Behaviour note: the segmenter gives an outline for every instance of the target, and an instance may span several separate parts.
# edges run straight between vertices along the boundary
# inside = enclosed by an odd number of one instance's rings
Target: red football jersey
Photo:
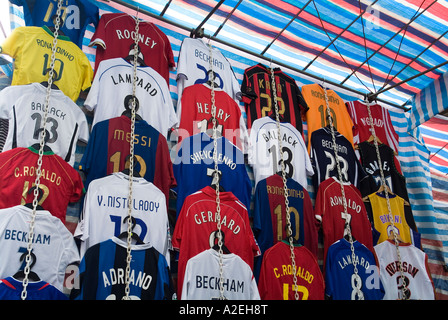
[[[381,142],[389,146],[396,152],[398,152],[398,148],[399,140],[398,135],[393,126],[391,120],[388,110],[381,106],[382,105],[371,103],[370,108],[371,114],[376,135]],[[372,134],[369,114],[365,103],[358,100],[356,101],[351,101],[346,103],[347,109],[353,121],[353,133],[354,145],[368,140]]]
[[[84,190],[82,181],[79,173],[59,156],[51,152],[44,152],[42,164],[40,183],[40,189],[43,193],[38,204],[65,223],[66,213],[67,207],[69,203],[77,202],[83,194]],[[0,198],[0,208],[6,208],[17,205],[32,203],[34,196],[33,188],[36,178],[36,174],[38,155],[38,151],[32,148],[21,148],[16,148],[0,153],[0,190],[2,190],[2,195]]]
[[[210,248],[217,243],[214,236],[217,230],[216,207],[216,195],[215,190],[208,186],[187,197],[184,202],[183,206],[175,226],[172,238],[172,245],[175,250],[179,251],[178,272],[178,296],[182,291],[182,286],[186,264],[190,258],[203,251]],[[260,250],[256,242],[251,228],[247,210],[243,204],[234,196],[232,192],[220,192],[221,224],[221,229],[224,235],[224,242],[229,251],[239,256],[252,268],[254,264],[254,257],[260,255]]]
[[[180,119],[178,143],[184,138],[202,132],[206,132],[212,135],[213,124],[212,120],[211,88],[207,85],[203,84],[195,84],[184,89],[180,103],[183,111]],[[215,88],[215,99],[217,127],[220,136],[224,136],[241,150],[246,150],[248,135],[244,119],[239,105],[222,89]]]
[[[324,264],[326,257],[327,251],[330,245],[344,237],[345,225],[346,220],[343,216],[344,210],[340,184],[333,176],[320,184],[316,197],[315,206],[315,213],[316,217],[320,218],[322,222],[324,249]],[[350,216],[350,224],[353,237],[368,248],[373,251],[372,227],[367,215],[367,213],[360,191],[350,183],[344,183],[344,191],[347,203],[347,212]]]
[[[104,13],[101,17],[95,32],[89,45],[92,46],[96,45],[96,52],[95,65],[98,66],[101,61],[112,58],[126,58],[129,54],[130,50],[134,48],[135,18],[125,13]],[[172,48],[168,38],[155,24],[147,21],[140,21],[139,26],[139,45],[145,65],[150,66],[166,79],[169,87],[169,70],[175,66]]]
[[[293,272],[290,245],[282,241],[277,243],[266,251],[264,255],[258,285],[259,293],[262,300],[295,300],[295,291],[298,291],[300,300],[324,300],[325,289],[323,276],[318,264],[315,256],[304,246],[295,246],[294,250],[296,269],[297,285],[297,289],[294,288]]]

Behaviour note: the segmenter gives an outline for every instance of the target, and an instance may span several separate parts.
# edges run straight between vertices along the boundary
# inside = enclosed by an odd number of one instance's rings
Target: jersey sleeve
[[[13,58],[14,58],[18,55],[21,50],[22,47],[25,40],[24,29],[26,27],[17,27],[19,28],[14,29],[9,36],[5,39],[0,48],[0,53],[5,54]]]
[[[106,41],[105,43],[106,35],[106,26],[108,19],[106,14],[101,17],[96,28],[94,33],[88,46],[91,47],[100,45],[102,49],[106,50]]]
[[[95,78],[94,76],[93,81],[91,84],[89,92],[86,99],[84,103],[84,106],[90,111],[94,111],[98,103],[99,92],[100,86],[100,79],[102,72],[103,68],[102,66],[104,65],[101,61],[96,71]]]
[[[258,98],[258,96],[254,91],[252,86],[249,80],[249,75],[248,77],[247,72],[245,72],[243,76],[243,80],[241,86],[241,99],[245,104],[249,104],[254,100]]]

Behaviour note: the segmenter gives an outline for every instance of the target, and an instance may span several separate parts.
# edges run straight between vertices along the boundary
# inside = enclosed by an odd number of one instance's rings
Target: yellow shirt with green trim
[[[37,82],[48,81],[48,74],[50,67],[54,35],[47,26],[39,27],[33,27],[19,27],[13,30],[1,46],[1,53],[11,56],[14,60],[14,71],[11,85],[22,85]],[[84,52],[66,36],[59,35],[57,41],[54,70],[54,78],[53,83],[66,95],[74,101],[78,99],[80,92],[88,89],[91,85],[93,77],[93,69],[87,57]]]

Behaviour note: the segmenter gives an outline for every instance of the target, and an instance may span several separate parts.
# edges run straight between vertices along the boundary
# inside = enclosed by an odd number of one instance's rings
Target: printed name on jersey
[[[112,195],[105,196],[101,195],[97,195],[98,206],[102,206],[120,209],[121,208],[128,209],[128,198],[119,196],[110,196]],[[132,207],[134,210],[141,211],[145,211],[145,213],[150,212],[155,212],[157,213],[160,206],[159,202],[142,199],[134,199],[133,197],[132,202],[133,202]]]
[[[125,269],[121,268],[110,268],[112,269],[102,271],[103,286],[106,288],[110,286],[121,285],[126,285],[125,278]],[[129,284],[133,286],[138,287],[144,290],[149,290],[152,280],[152,276],[149,274],[147,274],[143,271],[139,270],[137,275],[135,275],[135,270],[131,268],[129,276]]]
[[[120,74],[114,75],[110,75],[111,78],[114,85],[125,84],[134,84],[133,75],[129,73],[123,74],[118,73]],[[137,75],[136,78],[135,84],[136,86],[141,88],[147,92],[151,96],[155,96],[158,92],[157,88],[153,88],[153,84],[152,84],[148,81],[145,82],[144,79],[140,78]]]
[[[194,214],[194,219],[196,223],[196,224],[200,225],[204,223],[212,223],[216,225],[218,221],[218,213],[212,214],[214,213],[210,211],[204,212],[206,211],[202,211],[202,212]],[[235,235],[239,233],[241,229],[240,225],[235,224],[235,220],[231,219],[227,222],[227,215],[226,217],[225,215],[221,217],[221,226],[223,226],[232,231]]]
[[[131,39],[135,41],[136,35],[135,29],[131,31],[126,29],[120,30],[116,29],[116,33],[118,40],[127,39]],[[157,43],[149,37],[143,34],[138,34],[138,42],[147,46],[151,48],[151,49],[158,44]]]
[[[279,279],[284,276],[289,277],[294,275],[293,268],[291,264],[282,264],[280,269],[276,267],[273,268],[273,272],[276,278]],[[310,284],[312,284],[314,279],[314,275],[303,267],[301,266],[296,266],[296,271],[295,275]]]
[[[195,287],[198,289],[205,289],[220,290],[220,278],[215,276],[205,275],[196,275],[195,280]],[[244,281],[237,280],[233,279],[229,279],[224,277],[223,280],[222,287],[225,291],[230,292],[243,293],[245,292]]]
[[[27,242],[29,241],[28,232],[23,231],[21,230],[9,229],[5,229],[4,232],[4,239],[7,240],[23,242]],[[51,235],[49,234],[43,234],[37,233],[33,235],[33,239],[32,243],[35,244],[43,244],[50,245],[51,241]]]

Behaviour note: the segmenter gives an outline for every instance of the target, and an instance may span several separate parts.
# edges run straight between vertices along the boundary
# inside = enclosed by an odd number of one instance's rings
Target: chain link
[[[26,264],[24,270],[23,288],[21,294],[21,299],[26,301],[27,295],[27,287],[29,283],[29,277],[31,262],[32,245],[33,243],[36,212],[38,204],[39,191],[42,163],[45,141],[46,132],[45,128],[46,126],[51,93],[51,89],[53,82],[55,55],[57,47],[57,40],[61,21],[60,18],[62,6],[62,0],[58,0],[55,25],[54,35],[50,62],[50,66],[48,74],[48,84],[46,90],[46,95],[44,109],[44,115],[42,121],[43,125],[42,126],[43,130],[40,139],[37,164],[35,184],[33,192],[34,198],[32,204],[33,204],[30,225],[30,229],[28,234],[27,253],[25,260]]]
[[[224,290],[223,259],[223,237],[221,225],[220,191],[219,184],[218,153],[218,148],[217,143],[218,137],[217,124],[216,113],[215,94],[214,81],[215,81],[213,69],[213,56],[212,47],[209,41],[209,44],[209,78],[211,86],[211,110],[213,129],[213,137],[214,149],[213,153],[214,165],[214,173],[212,179],[216,180],[215,190],[216,192],[216,209],[217,229],[219,261],[219,280],[220,300],[226,300],[224,294]]]
[[[342,173],[339,161],[338,150],[336,142],[335,129],[333,124],[333,120],[331,114],[331,109],[329,105],[329,101],[327,91],[325,85],[323,88],[325,99],[327,115],[328,122],[330,126],[333,148],[335,155],[335,160],[337,168],[338,176],[338,181],[340,185],[343,205],[344,210],[343,217],[346,221],[345,226],[345,231],[347,236],[349,240],[353,266],[354,270],[354,274],[352,276],[352,284],[353,290],[352,299],[357,300],[364,300],[364,296],[363,293],[360,289],[361,279],[358,273],[358,269],[357,267],[358,261],[356,258],[353,236],[352,235],[350,223],[351,217],[347,210],[347,203]],[[356,282],[356,285],[353,283]]]
[[[279,115],[278,101],[275,78],[274,69],[270,67],[271,89],[273,94],[275,111],[276,118],[277,132],[278,141],[279,145],[278,148],[280,152],[280,160],[282,177],[283,185],[283,190],[285,201],[286,220],[288,236],[290,251],[293,274],[294,291],[295,295],[295,300],[299,300],[299,296],[297,282],[297,274],[295,256],[293,238],[293,236],[290,219],[290,212],[288,194],[287,181],[282,147],[281,130]]]
[[[380,169],[380,173],[381,183],[384,188],[384,192],[386,200],[388,210],[389,222],[392,227],[393,235],[397,253],[398,261],[399,261],[400,277],[402,281],[401,288],[402,296],[402,300],[406,300],[407,296],[406,294],[407,290],[404,273],[402,265],[402,261],[400,252],[399,247],[399,243],[398,236],[396,230],[394,226],[394,221],[390,203],[389,193],[387,184],[385,178],[379,150],[378,141],[375,131],[374,124],[371,112],[370,105],[369,101],[366,101],[366,104],[368,112],[371,129],[371,133],[374,139],[374,143],[377,157],[378,165]]]
[[[132,259],[132,231],[133,233],[132,216],[133,183],[134,163],[134,142],[135,134],[136,104],[136,93],[137,71],[138,56],[139,50],[138,46],[139,32],[139,19],[138,17],[134,18],[136,23],[135,28],[134,51],[133,62],[133,81],[132,90],[131,111],[131,121],[130,144],[129,171],[129,182],[128,205],[127,234],[127,253],[125,275],[125,295],[122,300],[130,300],[130,267]]]

